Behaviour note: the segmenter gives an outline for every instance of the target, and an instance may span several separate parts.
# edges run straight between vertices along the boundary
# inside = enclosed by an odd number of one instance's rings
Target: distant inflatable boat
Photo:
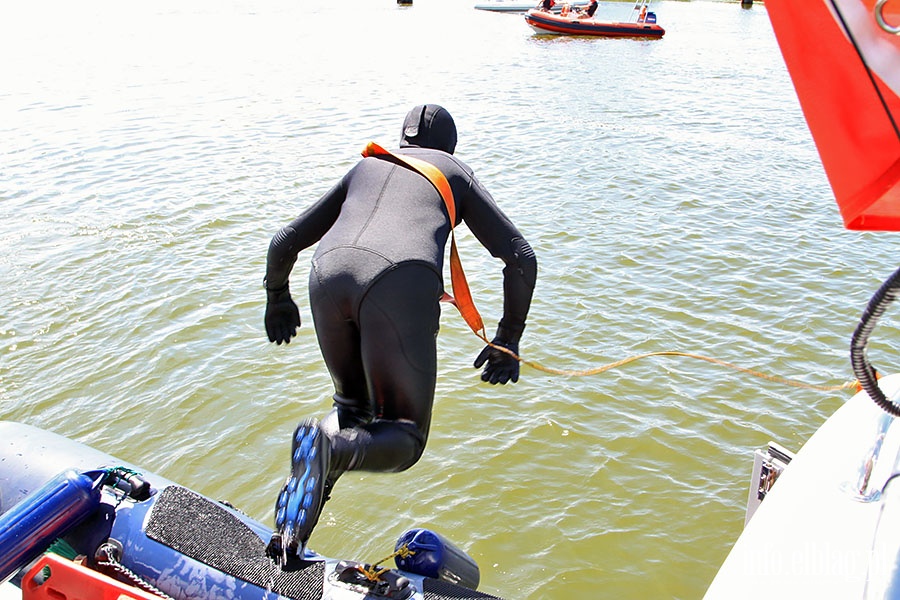
[[[406,600],[435,600],[447,598],[496,598],[476,591],[480,571],[474,561],[441,535],[425,529],[411,529],[398,538],[393,557],[397,568],[326,558],[311,551],[280,566],[266,556],[266,543],[273,532],[229,505],[211,499],[67,438],[25,424],[0,421],[0,580],[0,597],[30,600],[77,598],[132,600],[356,600],[386,598]]]
[[[613,37],[624,37],[661,38],[665,33],[665,29],[656,24],[655,14],[651,12],[646,13],[646,20],[642,22],[626,22],[602,21],[591,18],[579,18],[573,15],[558,15],[535,9],[529,9],[525,15],[525,22],[538,34]]]
[[[490,0],[487,2],[479,3],[474,6],[475,9],[495,12],[524,13],[531,9],[536,7],[536,2],[526,2],[524,3],[519,0]],[[588,5],[588,0],[579,0],[568,4],[571,7],[584,7]],[[552,13],[560,13],[565,5],[561,2],[554,5],[551,9]]]

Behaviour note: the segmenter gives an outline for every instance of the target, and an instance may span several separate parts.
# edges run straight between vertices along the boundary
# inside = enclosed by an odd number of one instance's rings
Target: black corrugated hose
[[[882,409],[894,416],[900,416],[900,407],[888,399],[878,385],[876,371],[871,365],[866,354],[866,347],[870,336],[880,318],[888,307],[900,294],[900,269],[897,269],[882,285],[871,298],[852,337],[850,351],[852,368],[861,386]]]

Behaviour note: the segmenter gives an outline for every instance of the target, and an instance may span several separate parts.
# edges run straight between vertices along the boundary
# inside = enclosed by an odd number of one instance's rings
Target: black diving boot
[[[331,443],[315,419],[307,419],[300,423],[294,433],[291,458],[291,473],[278,497],[275,508],[275,520],[276,530],[267,546],[267,555],[280,562],[303,557],[303,551],[313,530],[317,523],[325,501],[326,476],[330,473]]]

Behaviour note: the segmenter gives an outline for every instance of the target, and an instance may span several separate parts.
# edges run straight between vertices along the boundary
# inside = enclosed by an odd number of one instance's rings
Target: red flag
[[[889,32],[893,28],[900,30],[900,0],[766,0],[766,7],[805,116],[847,228],[863,230],[900,230],[900,35]]]

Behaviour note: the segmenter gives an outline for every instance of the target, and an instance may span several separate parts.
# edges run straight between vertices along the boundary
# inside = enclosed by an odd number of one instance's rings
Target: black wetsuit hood
[[[450,154],[454,153],[457,140],[457,132],[454,120],[447,110],[437,104],[427,104],[417,106],[408,113],[404,121],[400,144],[400,147],[416,146],[441,150]]]

